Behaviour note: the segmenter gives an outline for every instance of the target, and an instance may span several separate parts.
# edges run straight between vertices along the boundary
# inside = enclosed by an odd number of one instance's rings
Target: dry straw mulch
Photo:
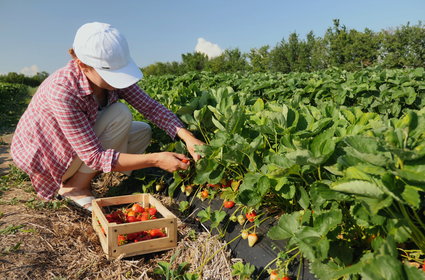
[[[91,225],[91,218],[82,216],[77,212],[66,205],[56,210],[44,209],[33,209],[25,206],[25,202],[34,198],[34,194],[25,192],[23,187],[9,189],[1,195],[0,213],[3,213],[0,219],[0,279],[117,279],[162,279],[160,275],[155,275],[153,271],[159,261],[170,262],[173,256],[173,266],[177,267],[178,263],[187,262],[191,263],[190,272],[196,271],[213,253],[217,252],[211,260],[202,267],[202,279],[215,280],[226,280],[233,279],[231,275],[231,265],[240,259],[233,259],[222,240],[205,232],[199,231],[196,222],[186,217],[182,217],[175,204],[167,197],[158,197],[175,215],[179,217],[178,228],[179,239],[177,248],[167,251],[129,258],[108,261],[103,252],[97,237]],[[120,180],[113,176],[105,179],[106,184],[118,184]],[[100,183],[95,187],[95,193],[101,196],[104,184]]]

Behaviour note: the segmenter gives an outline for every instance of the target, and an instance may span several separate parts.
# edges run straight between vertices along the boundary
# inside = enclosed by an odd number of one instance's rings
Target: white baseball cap
[[[93,22],[82,25],[78,30],[75,36],[73,44],[73,48],[76,55],[83,63],[94,68],[99,75],[103,78],[103,80],[113,87],[119,89],[128,87],[140,80],[142,77],[142,73],[130,56],[128,44],[124,36],[116,29],[109,24],[97,22]]]

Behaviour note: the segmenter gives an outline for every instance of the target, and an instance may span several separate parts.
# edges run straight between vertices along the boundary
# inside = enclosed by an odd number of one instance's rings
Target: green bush
[[[23,113],[27,106],[30,95],[30,89],[28,86],[21,84],[16,84],[4,83],[0,82],[0,132],[7,132],[11,130],[17,123],[20,117]]]

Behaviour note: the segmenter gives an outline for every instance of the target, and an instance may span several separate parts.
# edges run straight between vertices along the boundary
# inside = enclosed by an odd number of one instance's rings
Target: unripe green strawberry
[[[249,234],[247,230],[242,230],[241,235],[242,239],[247,239]]]
[[[237,220],[240,225],[243,225],[244,224],[246,219],[244,215],[240,214],[242,215],[238,215],[237,218]]]
[[[251,247],[253,247],[256,242],[257,242],[258,238],[257,234],[255,233],[250,233],[252,234],[248,234],[248,245]]]
[[[229,219],[231,220],[229,221],[236,222],[237,221],[237,217],[235,215],[231,215]]]

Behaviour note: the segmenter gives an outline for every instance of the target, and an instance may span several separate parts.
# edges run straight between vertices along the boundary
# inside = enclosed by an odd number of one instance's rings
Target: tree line
[[[0,84],[1,82],[5,83],[20,84],[26,85],[32,87],[36,87],[40,85],[49,74],[48,73],[43,71],[44,72],[39,72],[35,75],[30,77],[20,73],[12,72],[9,73],[4,75],[0,75]]]
[[[409,23],[400,27],[383,30],[379,32],[375,32],[367,28],[363,31],[358,31],[354,29],[347,29],[338,19],[334,19],[332,27],[328,28],[323,37],[315,36],[311,30],[303,40],[296,32],[291,33],[287,39],[283,39],[273,47],[266,45],[259,48],[253,48],[247,53],[242,53],[238,48],[225,50],[220,56],[210,59],[205,54],[197,52],[182,54],[182,62],[158,62],[142,68],[145,76],[171,74],[179,75],[191,71],[210,71],[214,73],[243,71],[264,72],[310,72],[335,67],[352,71],[373,66],[381,66],[387,68],[396,68],[421,67],[425,66],[425,25],[420,22],[414,26]]]

